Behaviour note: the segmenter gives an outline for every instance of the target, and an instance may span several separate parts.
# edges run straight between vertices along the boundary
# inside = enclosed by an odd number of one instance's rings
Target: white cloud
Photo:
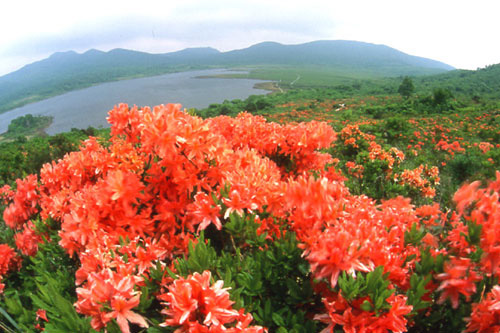
[[[265,40],[271,40],[289,44],[299,43],[320,39],[349,39],[388,45],[407,53],[436,59],[460,68],[474,68],[500,62],[500,45],[491,39],[500,29],[500,21],[495,17],[500,10],[500,3],[494,0],[477,0],[473,2],[423,0],[416,2],[398,0],[308,1],[271,1],[265,0],[244,1],[224,0],[172,2],[163,0],[147,1],[104,0],[72,1],[51,0],[41,1],[20,1],[2,3],[4,16],[0,23],[0,64],[0,74],[16,68],[27,59],[40,59],[54,52],[72,49],[80,52],[92,48],[107,50],[117,47],[129,48],[158,53],[178,50],[186,47],[211,46],[223,51],[246,47]]]

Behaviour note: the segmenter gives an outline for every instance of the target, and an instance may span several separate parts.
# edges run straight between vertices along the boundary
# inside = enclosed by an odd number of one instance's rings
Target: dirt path
[[[291,86],[298,81],[301,77],[300,75],[297,75],[297,78],[293,81],[290,83],[290,87]]]

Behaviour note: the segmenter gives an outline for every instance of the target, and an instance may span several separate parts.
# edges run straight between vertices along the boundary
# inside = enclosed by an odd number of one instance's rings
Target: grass
[[[375,77],[369,73],[352,72],[325,67],[315,66],[277,66],[271,65],[265,66],[239,67],[234,69],[248,72],[238,73],[222,74],[212,77],[225,78],[236,78],[255,79],[275,81],[284,86],[288,86],[295,81],[293,87],[320,87],[335,86],[341,84],[351,84],[358,80],[373,79]],[[298,76],[301,79],[297,80]]]
[[[264,89],[281,92],[292,89],[311,88],[338,88],[342,90],[358,90],[363,89],[363,93],[371,94],[376,90],[380,92],[387,87],[391,86],[390,91],[394,90],[393,85],[393,80],[381,77],[368,70],[361,71],[358,69],[340,69],[331,67],[313,66],[289,66],[267,65],[253,66],[231,68],[231,70],[240,71],[242,73],[235,73],[221,74],[207,77],[218,78],[251,79],[266,80],[276,82],[272,85],[265,85]]]

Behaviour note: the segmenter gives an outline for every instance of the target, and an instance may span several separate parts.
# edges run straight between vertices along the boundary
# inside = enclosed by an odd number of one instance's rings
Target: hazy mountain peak
[[[56,52],[52,54],[49,58],[50,59],[58,59],[70,56],[74,56],[79,54],[78,53],[72,50],[67,50],[69,51]]]
[[[268,47],[278,46],[283,46],[285,45],[277,42],[271,41],[266,41],[264,42],[258,43],[251,46],[247,49],[263,48]]]
[[[92,55],[103,54],[106,52],[96,49],[90,49],[88,50],[82,54],[86,55]]]
[[[209,56],[213,55],[220,54],[220,51],[214,48],[210,47],[193,47],[191,48],[186,48],[181,50],[162,54],[165,56],[173,57],[176,56],[202,56],[206,55]]]

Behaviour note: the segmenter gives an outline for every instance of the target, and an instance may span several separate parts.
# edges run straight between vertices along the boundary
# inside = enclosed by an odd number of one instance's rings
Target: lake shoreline
[[[248,79],[253,80],[253,78],[249,78],[247,74],[234,73],[234,74],[207,75],[197,76],[196,79]],[[283,92],[283,90],[279,87],[278,82],[274,81],[269,81],[265,80],[265,82],[259,82],[254,85],[254,89],[260,89],[269,91],[269,94],[279,92]]]
[[[0,108],[0,115],[7,112],[35,103],[48,99],[66,94],[72,92],[86,89],[108,83],[123,81],[138,79],[156,77],[171,74],[187,72],[194,71],[191,69],[187,70],[175,70],[157,74],[153,75],[148,75],[140,74],[103,81],[81,86],[75,89],[60,92],[56,92],[53,94],[42,95],[36,96],[31,96],[30,100],[26,103],[22,102],[24,100],[19,100],[20,103],[17,105],[8,109],[4,110]],[[222,69],[226,70],[226,68],[208,68],[196,69],[196,71],[201,70],[215,70]]]
[[[0,132],[6,132],[9,124],[13,119],[27,114],[53,116],[55,122],[45,131],[50,135],[68,131],[73,128],[84,129],[88,127],[101,128],[109,127],[106,118],[109,111],[116,105],[123,103],[140,107],[171,103],[179,103],[188,108],[202,109],[213,103],[221,103],[225,100],[245,99],[252,95],[263,95],[269,93],[271,86],[268,81],[255,79],[225,80],[218,78],[207,78],[199,81],[199,76],[211,76],[226,75],[231,73],[231,69],[221,68],[163,74],[163,75],[102,83],[94,86],[76,90],[26,105],[0,114]]]
[[[48,135],[46,131],[52,124],[54,119],[50,116],[40,116],[44,119],[40,119],[30,126],[24,128],[20,131],[12,133],[9,130],[5,132],[0,133],[0,144],[2,143],[11,142],[16,140],[20,137],[25,137],[23,138],[29,139],[35,137],[46,136]]]

